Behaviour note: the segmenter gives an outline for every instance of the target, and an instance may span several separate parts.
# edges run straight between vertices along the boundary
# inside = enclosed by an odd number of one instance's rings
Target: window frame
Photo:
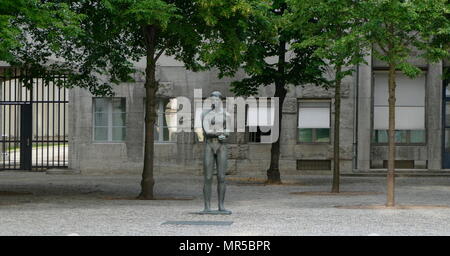
[[[428,99],[427,96],[428,92],[427,87],[427,83],[428,69],[424,68],[421,68],[424,76],[424,82],[425,80],[424,88],[425,96],[424,94],[425,102],[423,107],[424,109],[424,138],[423,142],[411,142],[411,131],[420,131],[416,129],[407,130],[405,129],[396,129],[395,132],[403,131],[407,131],[407,142],[396,142],[395,145],[398,146],[426,146],[428,141],[428,137],[427,116],[428,118],[427,109],[427,103]],[[374,114],[375,104],[374,106],[375,98],[375,73],[378,72],[378,73],[383,72],[388,72],[388,68],[373,68],[371,75],[371,133],[371,137],[370,142],[375,146],[386,146],[390,143],[386,142],[377,142],[375,139],[375,132],[381,129],[374,129]]]
[[[92,100],[92,139],[93,143],[98,144],[105,144],[103,143],[112,144],[121,144],[125,143],[127,136],[127,115],[126,108],[127,110],[126,101],[126,97],[93,97]],[[124,126],[113,126],[113,113],[120,114],[125,114]],[[95,134],[96,128],[107,128],[107,140],[96,140]],[[107,99],[107,112],[96,112],[97,99]],[[123,140],[113,140],[113,128],[120,128],[125,129],[125,134]],[[113,112],[113,99],[119,99],[124,101],[124,108],[122,112]],[[107,126],[96,126],[96,114],[107,114]]]
[[[296,121],[296,142],[297,144],[306,145],[330,145],[332,141],[332,135],[331,137],[332,131],[332,99],[330,98],[298,98],[297,100]],[[302,103],[303,102],[319,102],[323,103],[324,102],[329,104],[330,115],[329,134],[329,140],[326,142],[317,142],[317,129],[328,129],[326,128],[300,128],[298,127],[299,119],[299,113],[300,103]],[[300,141],[299,134],[299,129],[312,129],[312,142],[304,142]]]
[[[396,142],[395,144],[400,146],[407,145],[422,146],[426,145],[427,137],[427,133],[426,129],[422,130],[395,130],[396,134],[398,132],[406,132],[406,142]],[[411,132],[414,131],[424,131],[424,142],[411,142]],[[372,129],[372,136],[371,141],[374,145],[379,146],[386,146],[388,145],[388,141],[386,142],[378,142],[374,139],[376,139],[376,131],[384,131],[382,130],[376,130]],[[387,132],[388,134],[388,130],[384,130]]]

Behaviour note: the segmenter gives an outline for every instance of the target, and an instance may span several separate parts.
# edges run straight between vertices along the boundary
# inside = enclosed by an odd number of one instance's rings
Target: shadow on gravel
[[[335,206],[335,208],[342,209],[358,209],[387,210],[415,210],[434,209],[450,209],[450,206],[442,205],[398,205],[391,207],[384,205],[350,205],[346,206]]]
[[[108,200],[129,200],[148,201],[160,201],[158,200],[165,201],[172,201],[170,200],[179,201],[188,201],[193,200],[196,198],[194,197],[158,197],[151,199],[142,199],[135,197],[103,197],[99,199]]]
[[[14,191],[0,191],[0,196],[16,196],[27,195],[31,195],[34,193],[28,192],[24,192],[20,191],[22,192]]]
[[[313,196],[359,196],[376,195],[385,194],[381,192],[361,191],[345,191],[337,193],[332,192],[314,191],[306,191],[304,192],[291,192],[290,194],[294,195]]]
[[[308,185],[303,182],[299,181],[292,181],[294,180],[285,181],[280,184],[268,184],[266,183],[266,179],[261,178],[247,177],[227,177],[226,179],[227,185],[242,186],[303,186]]]

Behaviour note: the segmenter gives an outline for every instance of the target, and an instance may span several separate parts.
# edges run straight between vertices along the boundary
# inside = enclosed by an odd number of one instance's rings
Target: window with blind
[[[261,143],[261,136],[270,136],[271,132],[270,127],[274,126],[275,116],[275,107],[271,106],[270,98],[265,101],[259,99],[257,104],[249,104],[245,111],[247,111],[246,118],[246,125],[248,130],[247,137],[247,141],[253,143]]]
[[[298,142],[303,143],[330,143],[330,114],[331,100],[300,100],[298,106]]]
[[[425,75],[412,79],[400,73],[396,73],[396,81],[395,130],[395,142],[401,144],[410,144],[425,143]],[[388,109],[388,73],[384,71],[374,72],[373,133],[373,142],[381,144],[388,143],[388,122],[389,118]]]

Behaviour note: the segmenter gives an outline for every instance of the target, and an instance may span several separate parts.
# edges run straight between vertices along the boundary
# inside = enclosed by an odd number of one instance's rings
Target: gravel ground
[[[155,190],[157,196],[167,198],[193,198],[193,200],[117,200],[117,198],[131,198],[139,193],[139,176],[128,176],[48,175],[44,173],[16,172],[0,172],[0,235],[200,235],[204,236],[215,235],[390,235],[450,235],[450,208],[398,209],[339,209],[334,206],[381,205],[385,203],[385,178],[375,177],[342,177],[341,191],[366,191],[381,192],[381,194],[363,195],[317,196],[289,194],[292,192],[317,191],[329,191],[330,176],[283,176],[284,180],[289,181],[289,185],[266,186],[245,181],[245,179],[230,177],[227,188],[226,207],[234,213],[228,216],[206,216],[191,214],[202,209],[202,176],[174,175],[158,176]],[[396,197],[398,203],[404,205],[450,205],[450,177],[403,177],[397,178]],[[167,221],[233,221],[232,225],[227,226],[203,225],[161,225]],[[26,191],[32,194],[19,194]],[[214,199],[213,206],[217,205]]]

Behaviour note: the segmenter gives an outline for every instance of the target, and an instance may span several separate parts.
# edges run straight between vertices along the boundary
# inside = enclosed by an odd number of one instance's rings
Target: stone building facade
[[[144,76],[136,76],[136,82],[122,84],[115,87],[115,99],[104,99],[93,97],[87,90],[75,89],[70,90],[70,110],[69,167],[83,172],[138,173],[142,171],[144,127]],[[408,170],[432,171],[450,168],[445,160],[450,160],[450,129],[446,129],[446,116],[450,114],[450,100],[448,106],[449,114],[446,114],[447,107],[445,93],[450,98],[450,90],[446,90],[442,77],[443,68],[449,63],[430,64],[411,59],[413,63],[422,69],[424,74],[416,79],[410,79],[398,74],[397,136],[397,167]],[[387,157],[386,133],[387,109],[386,65],[367,56],[367,64],[360,65],[352,76],[346,78],[343,84],[341,124],[341,169],[343,173],[368,172],[385,168]],[[281,135],[281,149],[280,168],[282,173],[331,173],[333,153],[333,91],[311,85],[302,87],[289,86],[288,94],[284,104]],[[218,79],[215,71],[194,73],[185,69],[182,64],[165,56],[158,63],[157,78],[162,86],[158,93],[161,104],[158,110],[158,133],[155,139],[155,172],[175,172],[200,173],[202,169],[202,156],[203,144],[194,132],[173,133],[174,124],[168,117],[173,109],[169,107],[170,99],[179,96],[184,96],[194,101],[194,89],[202,89],[204,98],[216,89],[228,97],[234,96],[229,90],[231,81],[245,77],[242,72],[232,78]],[[229,139],[229,173],[264,175],[270,160],[270,144],[258,144],[258,133],[248,131],[234,134]],[[261,87],[256,97],[273,97],[274,87]]]

